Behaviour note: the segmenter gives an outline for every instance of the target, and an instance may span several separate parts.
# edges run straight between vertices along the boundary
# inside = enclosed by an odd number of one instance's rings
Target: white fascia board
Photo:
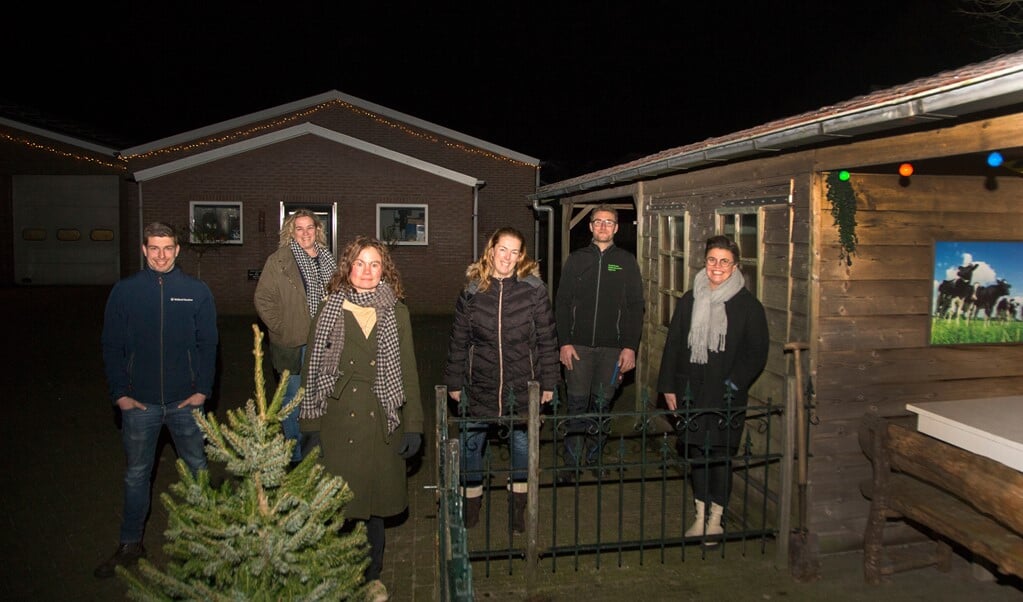
[[[141,182],[158,178],[166,175],[223,159],[304,135],[314,135],[447,179],[473,188],[480,183],[479,179],[343,134],[312,124],[304,123],[298,125],[167,163],[135,172],[134,177],[136,181]]]
[[[105,154],[111,157],[115,157],[117,152],[116,149],[102,146],[33,126],[22,123],[12,120],[0,117],[0,124],[59,142],[75,146],[83,149]]]
[[[229,130],[241,128],[249,124],[275,118],[331,101],[338,100],[379,115],[400,121],[479,148],[522,162],[536,166],[540,165],[540,160],[535,158],[388,108],[377,104],[332,90],[328,92],[214,124],[120,151],[123,155],[130,156],[181,144]]]

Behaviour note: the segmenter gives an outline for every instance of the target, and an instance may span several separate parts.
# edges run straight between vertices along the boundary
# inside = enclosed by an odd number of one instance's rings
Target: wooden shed
[[[981,344],[934,344],[930,340],[936,287],[935,244],[941,241],[1023,241],[1023,53],[1016,52],[731,134],[668,150],[621,165],[541,187],[534,198],[561,213],[561,240],[572,240],[572,229],[597,204],[610,203],[620,208],[623,233],[632,219],[647,309],[636,379],[635,405],[656,399],[655,385],[667,328],[675,304],[703,264],[703,244],[710,235],[727,234],[740,243],[745,280],[766,307],[772,337],[768,366],[752,390],[751,403],[783,402],[795,392],[793,356],[782,351],[786,341],[808,342],[803,358],[813,416],[810,428],[809,530],[817,535],[822,555],[861,547],[869,503],[859,491],[859,482],[870,478],[871,468],[858,443],[857,430],[863,413],[906,414],[906,403],[1014,395],[1023,392],[1023,340]],[[782,483],[767,483],[764,497],[776,503]],[[892,535],[910,540],[920,535],[905,527]],[[995,168],[985,161],[996,150],[1004,160]],[[1023,293],[1023,281],[1012,284],[1017,303]],[[903,163],[914,167],[909,177],[898,173]],[[772,428],[775,437],[784,437],[785,428]],[[1020,322],[1019,310],[1007,320]]]
[[[68,183],[73,192],[59,196],[72,214],[89,212],[94,198],[105,207],[103,230],[114,233],[101,244],[117,251],[101,278],[82,283],[79,270],[46,282],[9,276],[19,284],[111,284],[119,277],[143,266],[138,243],[143,225],[157,219],[190,231],[177,262],[210,285],[221,313],[253,314],[252,297],[264,260],[278,247],[279,227],[287,213],[301,206],[315,210],[328,226],[328,242],[336,253],[358,234],[374,235],[393,244],[393,255],[402,275],[410,308],[416,313],[450,313],[464,279],[464,268],[478,256],[491,232],[502,226],[517,226],[529,240],[537,236],[535,210],[528,199],[539,183],[539,159],[334,90],[137,146],[116,150],[92,145],[11,120],[0,120],[0,182],[6,181],[7,215],[12,205],[43,205],[54,195],[49,184]],[[71,222],[60,222],[52,211],[36,211],[36,222],[7,229],[11,240],[33,251],[48,240],[66,263],[81,253],[55,235]],[[106,187],[94,194],[69,176],[83,171],[104,173]],[[30,197],[19,183],[40,183],[41,191]],[[22,240],[24,233],[38,232],[45,240]],[[6,266],[15,274],[24,266]]]

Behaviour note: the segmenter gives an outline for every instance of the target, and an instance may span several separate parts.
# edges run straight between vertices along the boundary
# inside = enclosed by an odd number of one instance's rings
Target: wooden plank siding
[[[809,525],[819,536],[822,554],[860,549],[869,505],[857,485],[870,476],[870,466],[857,441],[858,422],[868,409],[887,415],[904,415],[906,402],[1014,395],[1023,390],[1023,345],[930,346],[929,338],[933,282],[933,244],[935,240],[1019,239],[1023,230],[1023,180],[1010,175],[1000,176],[994,189],[987,188],[983,177],[919,171],[907,182],[876,166],[975,153],[979,162],[989,150],[1015,147],[1023,137],[1023,113],[972,121],[946,124],[930,130],[827,145],[803,151],[786,152],[660,176],[607,190],[590,190],[562,199],[562,204],[633,196],[639,225],[637,252],[648,302],[636,382],[653,403],[666,330],[660,289],[658,217],[670,215],[685,219],[687,276],[690,280],[702,264],[703,240],[715,233],[715,210],[751,206],[759,199],[792,195],[790,233],[788,207],[772,207],[761,211],[757,292],[768,314],[771,344],[767,367],[751,392],[752,401],[783,403],[795,385],[792,355],[781,352],[784,342],[798,339],[809,343],[804,374],[812,382],[813,423],[810,428]],[[850,265],[842,258],[825,182],[828,170],[849,169],[857,201],[857,248]],[[784,424],[771,424],[769,442],[758,432],[751,433],[755,444],[779,450],[786,446]],[[779,470],[768,484],[770,505],[777,503],[781,487]],[[896,541],[920,535],[908,527],[888,531]]]
[[[810,476],[811,525],[827,543],[822,550],[860,547],[869,502],[855,491],[859,481],[870,478],[870,467],[857,442],[858,421],[870,409],[885,415],[906,414],[905,403],[1014,394],[1023,389],[1023,345],[930,346],[929,333],[933,289],[933,244],[935,240],[1013,239],[1023,232],[1023,186],[1015,179],[1001,178],[996,190],[987,190],[979,177],[913,175],[907,187],[897,175],[853,173],[851,180],[857,199],[856,230],[858,245],[850,266],[839,259],[838,234],[823,185],[818,187],[817,285],[818,317],[815,326],[814,378],[817,392],[815,413],[821,423],[812,428]],[[912,539],[912,532],[905,529],[895,537]]]
[[[703,182],[695,189],[689,175],[644,183],[636,205],[642,207],[639,258],[644,267],[648,306],[642,356],[644,360],[639,381],[647,386],[653,400],[667,327],[660,323],[659,290],[661,286],[656,254],[660,244],[657,220],[663,216],[688,216],[687,244],[688,290],[694,276],[703,266],[703,241],[716,233],[717,211],[754,206],[758,199],[787,198],[790,190],[790,177],[749,180],[749,173],[744,176]],[[805,341],[809,330],[808,315],[809,217],[809,178],[803,178],[801,209],[784,202],[764,205],[760,212],[758,249],[742,249],[744,257],[756,257],[758,261],[756,289],[767,314],[771,343],[766,369],[751,390],[750,405],[771,403],[778,406],[785,403],[792,371],[791,355],[783,353],[782,347],[793,335]],[[747,432],[757,453],[767,448],[780,452],[786,447],[784,422],[776,416],[768,425],[750,423]],[[751,483],[755,492],[768,488],[768,517],[776,517],[781,470],[771,470],[768,483]],[[796,227],[790,238],[790,218]],[[692,174],[697,182],[704,178],[699,174]],[[720,180],[736,183],[722,186]],[[682,195],[678,186],[687,187]],[[760,499],[751,506],[760,507]]]

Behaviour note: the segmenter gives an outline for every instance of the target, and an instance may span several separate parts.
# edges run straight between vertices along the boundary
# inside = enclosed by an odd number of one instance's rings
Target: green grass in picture
[[[932,318],[930,343],[939,345],[948,344],[981,343],[1023,343],[1023,322],[1016,321],[986,320],[960,320],[937,318]]]

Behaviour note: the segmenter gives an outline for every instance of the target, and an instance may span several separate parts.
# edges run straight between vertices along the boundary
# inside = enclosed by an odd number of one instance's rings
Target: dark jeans
[[[468,422],[463,425],[460,435],[462,464],[461,469],[463,486],[472,487],[481,485],[484,479],[484,457],[488,441],[489,427],[487,423]],[[513,482],[523,482],[527,481],[528,455],[528,432],[522,428],[512,428],[510,434],[511,468],[510,477]]]
[[[732,486],[732,464],[731,459],[737,449],[730,450],[716,447],[710,449],[694,445],[684,446],[686,452],[691,468],[690,479],[695,499],[702,501],[708,504],[715,503],[723,507],[727,506]]]
[[[621,350],[617,348],[574,346],[579,359],[573,361],[573,369],[565,371],[567,395],[567,415],[571,417],[583,414],[604,413],[609,412],[620,381],[616,378],[612,380]],[[584,418],[569,418],[566,422],[565,461],[576,465],[595,464],[602,450],[606,436],[603,425],[596,417]]]
[[[177,453],[193,474],[207,467],[204,445],[204,436],[198,426],[192,413],[196,406],[177,407],[177,402],[168,405],[144,404],[147,409],[133,409],[122,412],[122,439],[126,460],[124,500],[124,513],[120,534],[120,543],[142,542],[145,520],[150,508],[151,482],[157,444],[162,428],[166,426],[171,435]]]
[[[303,442],[299,425],[299,418],[300,408],[297,408],[285,418],[282,423],[282,427],[285,438],[296,442],[294,446],[291,462],[300,462],[303,457]],[[284,396],[282,403],[282,407],[286,406],[296,397],[301,385],[301,373],[289,375]],[[300,353],[300,361],[304,360],[306,346],[302,345]]]

